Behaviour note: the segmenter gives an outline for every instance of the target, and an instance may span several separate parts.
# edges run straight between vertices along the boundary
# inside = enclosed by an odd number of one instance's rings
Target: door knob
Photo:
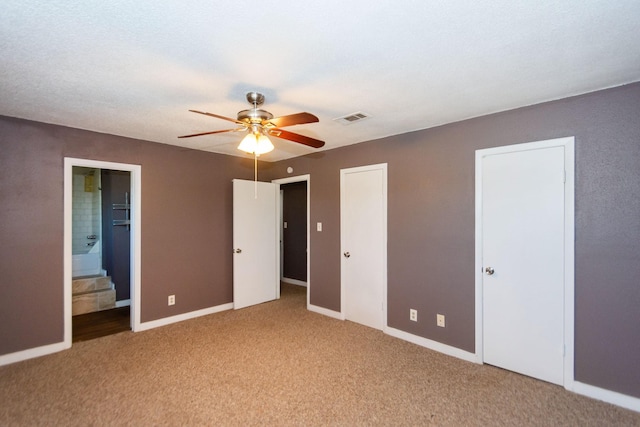
[[[238,254],[242,252],[243,251],[239,248],[237,249],[236,249],[232,252],[237,253],[238,253]]]
[[[344,254],[343,254],[345,258],[349,258],[350,257],[350,253],[348,252],[344,252]]]
[[[486,267],[485,269],[485,273],[488,275],[493,275],[494,273],[494,269],[491,267]]]

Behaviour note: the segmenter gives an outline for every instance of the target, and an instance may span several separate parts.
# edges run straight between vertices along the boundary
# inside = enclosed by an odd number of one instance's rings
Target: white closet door
[[[557,384],[563,384],[564,344],[564,241],[564,196],[564,147],[557,147],[510,152],[486,156],[482,161],[482,189],[483,319],[483,359],[487,363]]]
[[[386,164],[341,170],[341,194],[342,288],[342,310],[346,319],[377,329],[383,329],[386,325],[385,297],[386,293],[386,177]]]

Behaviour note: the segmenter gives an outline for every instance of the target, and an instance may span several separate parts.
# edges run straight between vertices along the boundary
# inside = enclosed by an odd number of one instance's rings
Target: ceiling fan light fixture
[[[241,142],[237,149],[258,156],[262,154],[267,153],[273,150],[274,146],[267,136],[261,133],[248,133]]]

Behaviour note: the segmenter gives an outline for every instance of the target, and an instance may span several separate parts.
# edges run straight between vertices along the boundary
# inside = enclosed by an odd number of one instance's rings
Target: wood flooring
[[[72,319],[72,341],[76,342],[89,340],[130,330],[130,306],[122,307],[74,316]]]

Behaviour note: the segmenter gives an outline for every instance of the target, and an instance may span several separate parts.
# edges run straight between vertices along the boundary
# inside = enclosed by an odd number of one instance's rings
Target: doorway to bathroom
[[[65,246],[64,250],[65,306],[65,345],[70,346],[72,342],[110,334],[139,327],[139,296],[140,212],[140,166],[89,160],[65,158]]]
[[[130,329],[130,213],[131,173],[126,171],[83,167],[75,166],[73,170],[72,240],[73,244],[72,269],[72,324],[73,342],[104,336]]]

